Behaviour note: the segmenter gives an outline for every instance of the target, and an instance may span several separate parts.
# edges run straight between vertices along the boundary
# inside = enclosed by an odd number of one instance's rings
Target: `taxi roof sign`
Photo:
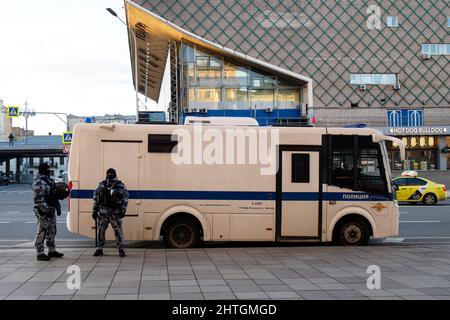
[[[62,144],[67,145],[72,143],[73,133],[71,132],[63,132],[62,137]]]
[[[402,172],[401,176],[410,177],[417,177],[418,175],[419,174],[415,171],[410,170]]]
[[[8,106],[7,109],[7,118],[16,118],[20,117],[20,107],[18,106]]]

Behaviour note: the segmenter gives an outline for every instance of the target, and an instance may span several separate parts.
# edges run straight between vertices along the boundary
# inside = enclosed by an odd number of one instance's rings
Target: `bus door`
[[[321,207],[322,193],[320,177],[320,147],[308,146],[280,146],[279,162],[279,166],[277,174],[276,191],[277,196],[276,203],[276,235],[278,240],[297,239],[315,239],[320,240],[321,220]]]
[[[139,191],[139,184],[141,155],[142,141],[138,140],[102,140],[103,154],[103,164],[102,175],[104,176],[107,169],[112,168],[116,170],[118,178],[124,183],[129,193],[129,200],[126,215],[123,221],[123,227],[125,239],[130,240],[141,240],[143,233],[139,212],[140,206]],[[108,228],[108,238],[114,239],[112,228]]]

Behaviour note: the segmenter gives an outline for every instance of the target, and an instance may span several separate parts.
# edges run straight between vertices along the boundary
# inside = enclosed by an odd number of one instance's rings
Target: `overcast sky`
[[[132,81],[131,68],[126,27],[108,13],[105,8],[111,7],[124,19],[123,0],[0,0],[0,97],[6,105],[20,105],[22,109],[26,100],[30,108],[38,111],[70,113],[83,116],[111,114],[135,114],[135,97]],[[61,134],[66,126],[54,116],[40,115],[29,119],[29,129],[35,130],[36,134]],[[24,119],[13,121],[14,126],[24,126]]]

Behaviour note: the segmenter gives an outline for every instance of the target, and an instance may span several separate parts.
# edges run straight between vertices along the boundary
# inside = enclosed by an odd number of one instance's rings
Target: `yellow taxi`
[[[429,180],[418,176],[417,172],[413,171],[404,171],[401,176],[393,179],[393,184],[396,190],[396,197],[399,202],[421,202],[427,205],[432,205],[447,198],[446,189],[446,185],[435,183]]]

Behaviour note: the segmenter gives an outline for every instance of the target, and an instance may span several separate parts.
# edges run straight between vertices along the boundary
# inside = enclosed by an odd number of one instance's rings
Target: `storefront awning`
[[[138,81],[138,91],[153,100],[158,101],[162,84],[164,72],[168,57],[170,41],[187,41],[203,47],[217,54],[234,59],[272,74],[281,76],[288,80],[296,83],[300,86],[308,86],[308,104],[312,107],[312,79],[255,58],[220,45],[200,37],[186,30],[134,3],[130,1],[125,1],[125,7],[126,15],[128,24],[135,33],[137,37]],[[132,62],[134,79],[135,51],[133,40],[133,36],[129,33],[130,54]]]

